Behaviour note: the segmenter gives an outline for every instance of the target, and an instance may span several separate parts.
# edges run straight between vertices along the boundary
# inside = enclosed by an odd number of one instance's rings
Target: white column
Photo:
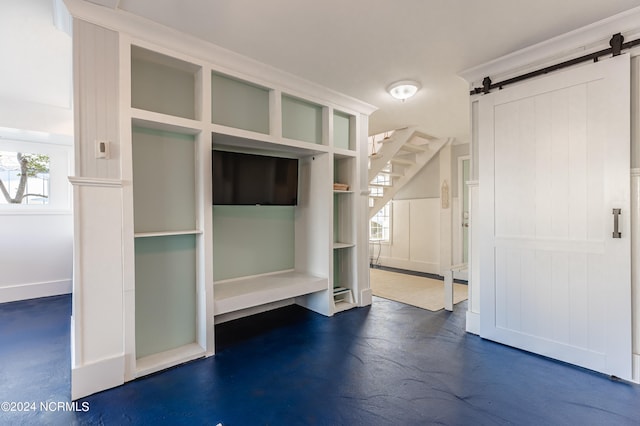
[[[477,242],[478,230],[474,223],[478,211],[479,189],[478,181],[469,181],[467,184],[469,188],[469,259],[468,266],[469,270],[468,289],[468,309],[466,317],[466,331],[475,334],[479,334],[480,330],[480,291],[479,268],[479,255]]]
[[[73,312],[71,336],[72,346],[71,394],[73,400],[125,383],[125,303],[133,303],[129,300],[125,301],[124,283],[125,267],[123,260],[125,249],[123,234],[127,221],[124,213],[124,195],[129,187],[123,183],[120,166],[122,154],[119,123],[120,55],[118,33],[76,18],[74,22],[73,59],[74,64],[75,130],[75,176],[69,179],[74,186],[74,249]],[[96,140],[109,142],[109,158],[99,158],[96,154]]]
[[[359,190],[354,196],[356,200],[357,224],[359,228],[357,231],[358,238],[357,245],[358,284],[359,296],[356,296],[359,306],[367,306],[372,304],[372,292],[370,286],[369,261],[368,262],[369,248],[369,218],[368,195],[369,191],[368,168],[368,149],[367,142],[369,122],[368,117],[362,113],[359,117],[359,131],[357,135],[358,143],[357,147],[358,153],[357,159],[358,163],[358,175]]]
[[[635,382],[640,382],[640,267],[640,224],[637,219],[640,212],[640,168],[635,168],[631,170],[631,264],[632,320],[632,328],[633,336],[632,341],[633,363],[633,368],[632,377]]]

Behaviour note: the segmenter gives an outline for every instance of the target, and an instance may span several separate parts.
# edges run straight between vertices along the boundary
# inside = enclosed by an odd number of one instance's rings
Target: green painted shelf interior
[[[146,232],[186,231],[195,229],[196,206],[195,187],[195,140],[193,136],[156,130],[134,127],[132,133],[134,212],[134,228],[137,233]]]
[[[347,150],[354,150],[355,148],[352,138],[351,123],[351,116],[347,114],[338,111],[334,111],[333,120],[333,139],[334,147]]]
[[[282,95],[282,135],[286,138],[317,144],[322,144],[323,138],[322,132],[323,116],[323,107],[291,96]]]
[[[269,102],[270,90],[219,73],[213,72],[211,76],[212,108],[212,123],[265,134],[269,134],[270,129],[269,122]]]
[[[177,235],[145,238],[136,238],[135,243],[135,297],[136,357],[139,358],[177,348],[196,341],[196,235]]]
[[[195,96],[195,79],[199,70],[198,66],[191,64],[134,46],[133,45],[131,64],[131,107],[191,119],[196,119]]]
[[[256,275],[284,270],[293,269],[295,262],[295,206],[213,206],[213,258],[214,280],[221,280]]]

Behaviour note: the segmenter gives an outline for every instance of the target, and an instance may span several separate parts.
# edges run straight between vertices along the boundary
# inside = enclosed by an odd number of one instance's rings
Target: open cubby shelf
[[[269,113],[270,93],[269,89],[216,72],[211,73],[211,95],[212,123],[228,127],[266,134],[270,134],[270,117]]]
[[[333,145],[335,149],[343,152],[347,155],[355,155],[356,144],[355,143],[355,128],[356,124],[355,117],[352,115],[340,112],[341,111],[334,110],[333,117]]]
[[[287,95],[282,95],[282,136],[287,139],[299,140],[315,144],[323,144],[324,139],[323,124],[323,106]]]
[[[178,117],[193,119],[197,119],[196,98],[196,79],[201,69],[200,66],[136,46],[132,46],[131,51],[132,55],[131,62],[131,107]]]
[[[333,197],[333,253],[332,260],[333,277],[332,284],[334,288],[333,301],[334,313],[340,312],[355,306],[355,295],[358,288],[356,269],[357,264],[354,250],[356,246],[353,242],[357,240],[357,229],[355,222],[354,210],[356,209],[356,198],[353,189],[356,185],[356,158],[350,155],[334,155],[333,174],[333,182],[349,186],[347,190],[333,190]],[[348,148],[348,137],[342,141],[342,148]],[[346,118],[344,122],[346,130],[350,121]]]

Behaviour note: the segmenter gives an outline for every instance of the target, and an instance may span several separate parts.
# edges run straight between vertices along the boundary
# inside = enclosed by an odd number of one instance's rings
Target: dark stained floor
[[[0,411],[0,424],[73,424],[226,425],[504,425],[640,425],[640,386],[612,380],[608,377],[487,341],[464,332],[465,302],[457,305],[454,312],[431,312],[375,297],[373,307],[354,309],[328,318],[294,306],[217,326],[217,355],[183,365],[80,400],[72,412],[56,404],[70,402],[69,318],[71,311],[70,295],[47,298],[0,305],[0,403],[35,402],[35,410],[23,412]]]

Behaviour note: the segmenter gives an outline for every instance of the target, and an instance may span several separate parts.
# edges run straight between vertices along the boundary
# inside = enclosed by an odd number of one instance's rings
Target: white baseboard
[[[72,400],[76,400],[83,397],[108,389],[122,385],[124,382],[124,355],[119,355],[114,357],[78,367],[72,367],[71,376],[71,392]]]
[[[462,271],[454,271],[454,279],[468,281],[469,279],[468,269],[466,269]]]
[[[369,287],[369,289],[362,290],[360,294],[360,307],[368,306],[372,304],[372,291]]]
[[[72,293],[72,281],[70,280],[65,280],[15,285],[4,287],[0,287],[0,303],[10,302],[38,298]]]
[[[480,314],[470,311],[466,311],[466,331],[473,334],[480,335]]]
[[[424,262],[414,261],[403,259],[394,258],[386,257],[379,257],[379,263],[383,266],[414,271],[426,273],[436,274],[440,275],[440,265],[435,263]]]

